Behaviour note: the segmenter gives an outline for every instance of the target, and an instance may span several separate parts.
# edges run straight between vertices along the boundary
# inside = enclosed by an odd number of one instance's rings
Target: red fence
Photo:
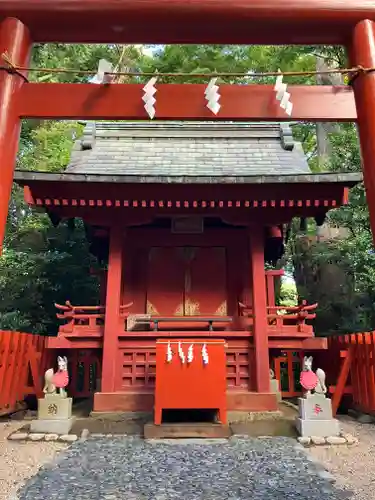
[[[326,371],[328,383],[330,384],[330,392],[333,394],[332,401],[333,410],[335,414],[345,393],[350,394],[352,398],[352,402],[355,408],[366,413],[375,413],[375,332],[354,334],[329,338],[329,347],[327,351],[319,353],[319,365]]]
[[[17,409],[19,402],[23,401],[24,397],[29,394],[34,394],[38,396],[42,395],[42,382],[41,375],[45,361],[45,338],[40,336],[17,332],[7,331],[0,331],[0,414],[8,413]]]
[[[26,333],[0,330],[0,415],[10,413],[18,409],[20,404],[26,396],[31,395],[38,397],[43,396],[44,373],[46,369],[55,366],[57,352],[45,349],[45,337]],[[64,353],[68,358],[68,363],[70,375],[69,393],[74,397],[79,398],[89,397],[98,389],[97,382],[100,378],[101,372],[100,354],[93,350],[73,350]]]

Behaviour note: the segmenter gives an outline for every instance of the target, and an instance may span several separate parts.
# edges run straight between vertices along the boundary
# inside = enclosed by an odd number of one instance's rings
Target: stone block
[[[60,436],[59,440],[65,442],[73,442],[77,441],[78,437],[77,435],[73,434],[65,434],[61,436]]]
[[[83,429],[81,433],[80,439],[83,440],[81,441],[87,440],[90,435],[90,433],[88,429]]]
[[[313,436],[325,438],[329,436],[339,436],[340,432],[340,428],[339,423],[336,419],[322,420],[312,420],[302,419],[297,417],[295,422],[297,430],[300,435],[304,437],[308,436],[312,437]]]
[[[30,433],[29,436],[28,436],[31,441],[40,441],[44,439],[45,435],[46,434],[40,433]]]
[[[326,441],[324,437],[316,436],[311,436],[311,443],[315,445],[322,445],[326,444]]]
[[[54,419],[40,419],[31,421],[30,427],[30,431],[35,433],[54,434],[68,434],[72,427],[76,418],[72,417],[58,420]]]
[[[7,438],[10,440],[19,441],[26,440],[28,437],[28,433],[22,432],[17,432],[15,433],[14,433]]]
[[[346,444],[347,442],[347,441],[344,437],[336,436],[330,436],[326,438],[327,443],[333,445],[339,445]]]
[[[46,395],[46,397],[38,400],[38,419],[47,420],[55,420],[70,419],[72,416],[72,406],[73,398],[65,398],[58,395]]]
[[[333,417],[331,400],[323,396],[319,395],[313,395],[306,398],[299,398],[298,402],[299,410],[299,416],[301,419],[312,420],[331,420]]]
[[[306,446],[310,445],[311,441],[311,438],[309,437],[300,437],[299,436],[298,441],[301,445]]]
[[[59,437],[59,435],[57,434],[46,434],[45,437],[45,441],[57,441]]]

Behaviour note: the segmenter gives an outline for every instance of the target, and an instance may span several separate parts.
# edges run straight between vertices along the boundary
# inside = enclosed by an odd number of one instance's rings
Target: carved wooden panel
[[[121,358],[122,362],[121,371],[121,389],[124,390],[138,390],[153,388],[155,384],[156,362],[156,357],[155,350],[145,349],[140,348],[136,349],[126,348],[121,350]]]
[[[248,349],[234,349],[229,347],[226,353],[227,375],[227,389],[248,389],[250,384],[249,361],[249,353]]]

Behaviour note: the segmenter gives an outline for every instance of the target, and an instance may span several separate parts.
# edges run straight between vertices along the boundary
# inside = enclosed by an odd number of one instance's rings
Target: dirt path
[[[19,443],[6,440],[9,434],[22,426],[21,422],[0,422],[0,500],[15,500],[17,488],[21,485],[28,479],[36,474],[41,466],[49,462],[53,459],[57,452],[64,450],[67,446],[62,443],[45,442],[41,443]]]
[[[375,500],[375,477],[374,473],[375,457],[375,425],[369,424],[361,424],[348,417],[340,419],[343,431],[351,434],[359,439],[359,443],[351,447],[319,447],[311,448],[310,452],[314,457],[324,464],[333,475],[337,481],[338,486],[349,491],[354,491],[354,500]]]

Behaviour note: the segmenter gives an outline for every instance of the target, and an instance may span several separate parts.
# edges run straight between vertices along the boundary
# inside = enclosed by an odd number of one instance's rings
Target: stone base
[[[281,403],[282,397],[279,387],[279,381],[276,379],[271,379],[270,382],[270,392],[276,394],[277,401]]]
[[[336,419],[322,420],[316,420],[296,418],[295,422],[298,433],[303,437],[309,437],[313,436],[325,438],[331,436],[340,436],[340,428],[339,423]]]
[[[165,424],[157,425],[149,423],[144,426],[144,439],[181,439],[185,438],[194,439],[200,438],[209,439],[218,439],[229,438],[231,435],[231,431],[229,426],[220,424],[202,423],[180,424]]]
[[[55,434],[64,435],[69,433],[72,427],[75,420],[75,416],[70,418],[60,419],[40,419],[31,421],[30,428],[31,433]]]
[[[38,399],[38,419],[47,420],[55,420],[70,419],[72,416],[72,407],[73,399],[66,397],[65,398],[58,395],[46,395],[45,398]]]
[[[299,418],[306,420],[329,420],[333,419],[332,406],[331,400],[321,395],[315,395],[315,394],[305,398],[298,398],[299,414]]]

